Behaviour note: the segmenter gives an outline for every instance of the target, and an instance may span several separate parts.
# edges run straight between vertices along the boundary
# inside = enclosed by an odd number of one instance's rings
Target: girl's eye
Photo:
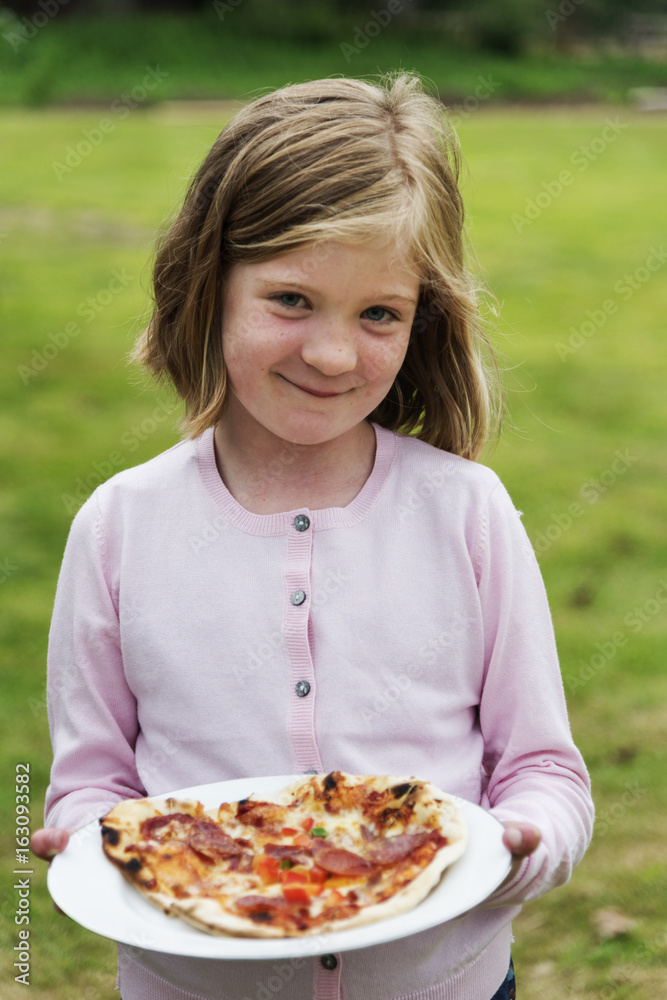
[[[387,320],[395,319],[397,317],[387,309],[379,306],[373,306],[365,310],[365,314],[372,322],[387,322]],[[386,313],[386,317],[382,315]]]
[[[303,297],[300,293],[287,292],[285,293],[280,293],[271,297],[282,305],[293,308],[298,306]]]
[[[271,298],[279,304],[288,308],[307,308],[305,297],[299,293],[293,292],[286,292],[273,294]],[[396,319],[396,315],[384,307],[378,306],[373,306],[364,311],[363,315],[372,322],[377,323],[386,323]]]

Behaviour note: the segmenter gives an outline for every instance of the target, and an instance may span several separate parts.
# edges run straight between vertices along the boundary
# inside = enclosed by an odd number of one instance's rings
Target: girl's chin
[[[280,439],[296,445],[309,446],[323,445],[344,437],[354,437],[356,432],[361,434],[367,419],[363,417],[355,422],[346,421],[336,422],[323,416],[312,414],[302,417],[270,425],[266,429]]]

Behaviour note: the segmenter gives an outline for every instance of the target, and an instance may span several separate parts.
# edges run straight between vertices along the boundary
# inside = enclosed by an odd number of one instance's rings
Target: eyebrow
[[[277,277],[273,279],[269,279],[259,278],[260,283],[266,286],[277,285],[287,288],[296,288],[308,292],[313,292],[317,290],[304,283],[287,280]],[[380,301],[401,301],[411,306],[416,305],[418,300],[414,297],[406,296],[396,293],[382,293],[373,297]]]

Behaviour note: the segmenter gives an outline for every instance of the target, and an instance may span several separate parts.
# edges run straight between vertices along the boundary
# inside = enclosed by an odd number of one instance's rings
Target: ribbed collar
[[[369,477],[356,497],[346,507],[334,507],[312,511],[304,506],[290,511],[264,515],[252,513],[239,504],[226,487],[217,469],[214,447],[214,428],[209,428],[194,441],[199,471],[206,489],[225,520],[248,534],[259,535],[270,535],[283,534],[293,528],[294,517],[298,514],[307,514],[315,531],[333,528],[351,527],[359,523],[375,503],[388,477],[397,450],[397,438],[395,434],[373,422],[376,439],[376,450],[373,468]]]

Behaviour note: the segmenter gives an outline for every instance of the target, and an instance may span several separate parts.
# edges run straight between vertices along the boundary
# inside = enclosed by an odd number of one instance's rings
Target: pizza
[[[103,851],[135,888],[169,915],[179,917],[207,933],[259,937],[303,936],[355,927],[411,910],[438,883],[445,869],[464,853],[467,836],[465,821],[456,801],[425,780],[390,776],[355,776],[337,771],[303,778],[270,795],[270,800],[253,796],[206,810],[199,801],[155,798],[123,800],[100,820]]]

